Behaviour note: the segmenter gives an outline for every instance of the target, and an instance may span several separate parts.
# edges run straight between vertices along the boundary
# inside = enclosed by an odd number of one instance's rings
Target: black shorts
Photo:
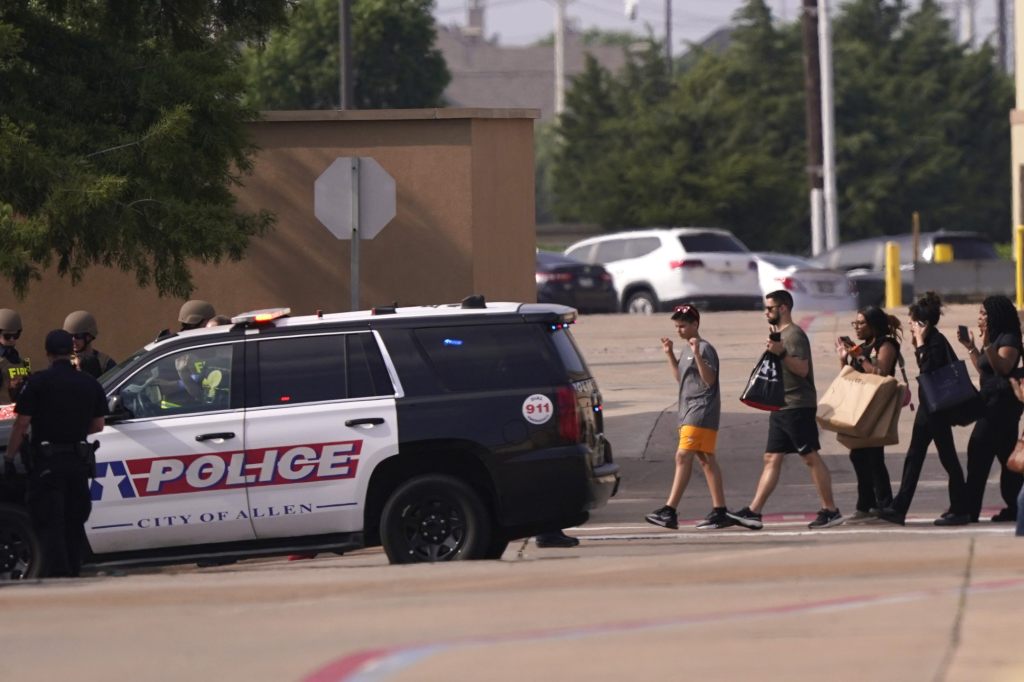
[[[807,455],[820,449],[818,430],[816,419],[816,407],[785,409],[773,412],[769,415],[769,430],[765,453],[791,453],[795,452],[801,455]]]

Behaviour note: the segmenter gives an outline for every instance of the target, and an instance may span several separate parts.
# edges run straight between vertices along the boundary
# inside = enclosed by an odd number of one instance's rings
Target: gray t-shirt
[[[802,329],[796,324],[791,324],[781,331],[781,338],[787,355],[808,360],[809,370],[806,377],[800,377],[789,370],[783,361],[783,379],[785,390],[785,409],[816,407],[817,401],[813,375],[813,367],[809,339]]]
[[[684,343],[678,362],[680,377],[678,416],[678,424],[717,430],[719,429],[721,406],[719,381],[710,386],[706,385],[701,378],[689,343]],[[716,351],[712,345],[702,339],[699,343],[699,351],[706,365],[717,375],[719,371],[719,359]]]

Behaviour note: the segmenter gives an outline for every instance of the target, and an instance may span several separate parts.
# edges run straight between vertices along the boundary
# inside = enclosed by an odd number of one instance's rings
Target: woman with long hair
[[[1015,397],[1009,378],[1019,363],[1022,353],[1022,335],[1020,319],[1014,305],[1006,296],[998,295],[986,298],[980,307],[978,320],[980,349],[976,346],[975,334],[970,332],[959,339],[965,347],[980,377],[981,394],[985,404],[984,414],[976,421],[968,443],[967,454],[967,479],[968,513],[973,521],[979,520],[985,489],[994,458],[998,458],[1001,465],[1000,490],[1005,507],[990,519],[994,522],[1015,522],[1017,517],[1017,497],[1024,483],[1024,475],[1008,470],[1006,463],[1016,444],[1022,405]]]
[[[919,388],[919,404],[904,465],[900,488],[893,501],[892,507],[883,510],[879,517],[902,526],[915,492],[929,444],[934,441],[940,461],[949,476],[948,489],[951,509],[933,522],[941,526],[964,525],[969,523],[964,474],[957,455],[949,417],[941,413],[931,413],[923,399],[923,390]],[[942,307],[941,299],[933,292],[928,292],[909,307],[911,333],[920,374],[926,374],[949,364],[955,355],[946,337],[937,329]]]
[[[845,336],[837,341],[836,347],[841,366],[850,365],[860,372],[885,376],[893,376],[900,356],[901,325],[898,319],[876,306],[870,306],[860,309],[851,324],[859,343],[851,346]],[[881,510],[891,506],[893,499],[890,478],[884,459],[884,447],[851,448],[850,457],[857,479],[857,500],[855,513],[847,519],[846,523],[858,523],[876,518]]]

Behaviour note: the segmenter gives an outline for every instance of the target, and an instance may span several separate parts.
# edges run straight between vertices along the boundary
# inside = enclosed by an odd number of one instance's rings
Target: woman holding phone
[[[1008,469],[1006,463],[1016,444],[1022,405],[1015,397],[1009,378],[1019,362],[1022,354],[1022,336],[1020,320],[1013,304],[1006,296],[998,295],[985,298],[978,312],[980,350],[971,331],[959,336],[960,341],[968,351],[969,356],[980,377],[981,393],[985,403],[984,413],[975,423],[968,443],[967,456],[967,477],[968,513],[973,521],[979,520],[986,485],[993,461],[997,457],[1001,465],[1000,490],[1005,507],[990,519],[994,522],[1014,522],[1017,518],[1017,498],[1024,483],[1024,476]]]
[[[900,352],[901,326],[898,319],[876,306],[869,306],[859,310],[851,325],[860,344],[854,344],[850,337],[841,337],[837,340],[836,349],[842,366],[850,365],[860,372],[885,376],[894,376]],[[884,447],[852,448],[849,456],[857,478],[857,500],[855,513],[847,519],[846,523],[857,523],[876,519],[881,510],[891,506],[893,499],[890,478],[884,459]]]
[[[951,509],[933,522],[941,526],[966,525],[969,521],[964,474],[956,452],[950,420],[941,413],[930,413],[923,399],[923,390],[919,388],[919,408],[916,413],[899,490],[894,498],[892,507],[882,510],[880,518],[893,523],[903,525],[915,492],[929,444],[934,441],[940,461],[949,476],[948,489]],[[947,339],[937,328],[942,306],[940,298],[933,292],[928,292],[909,308],[912,337],[920,373],[928,373],[948,364],[955,355]]]

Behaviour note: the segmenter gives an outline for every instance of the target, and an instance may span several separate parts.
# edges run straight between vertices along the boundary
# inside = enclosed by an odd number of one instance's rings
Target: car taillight
[[[569,282],[573,279],[571,273],[557,272],[537,272],[535,276],[536,282],[537,284],[548,282]]]
[[[691,259],[689,260],[672,260],[669,264],[671,269],[680,269],[700,267],[704,267],[704,263],[700,260]]]
[[[599,277],[600,281],[605,282],[611,282],[612,278],[610,274],[606,272],[602,272]]]
[[[559,433],[560,438],[564,441],[574,443],[581,441],[581,432],[579,416],[577,410],[576,394],[573,386],[563,386],[556,389],[556,399]]]
[[[788,291],[793,291],[802,292],[806,290],[803,285],[795,279],[791,277],[778,278],[778,280],[783,288]]]

